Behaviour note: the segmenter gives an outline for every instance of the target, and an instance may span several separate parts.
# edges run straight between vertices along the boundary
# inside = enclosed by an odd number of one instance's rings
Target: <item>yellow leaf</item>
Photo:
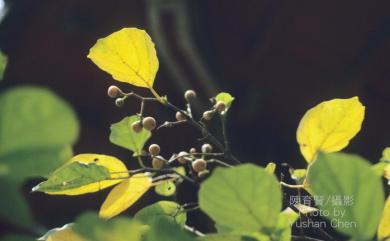
[[[159,65],[154,44],[148,34],[143,30],[135,28],[124,28],[104,38],[99,39],[91,49],[87,57],[91,59],[98,67],[112,75],[113,79],[123,82],[129,83],[135,86],[149,88],[156,94],[153,89],[153,84]]]
[[[377,232],[378,238],[378,240],[381,240],[390,239],[390,195],[387,199],[384,209],[383,213],[378,229],[378,234]]]
[[[99,212],[99,216],[106,219],[109,219],[117,215],[125,210],[131,206],[145,193],[153,186],[151,178],[142,173],[141,174],[137,174],[126,180],[121,183],[111,190],[111,191],[104,202]]]
[[[50,192],[47,194],[56,195],[80,195],[82,194],[96,192],[108,187],[112,186],[124,180],[124,178],[128,177],[128,171],[126,167],[123,162],[116,158],[111,156],[106,155],[94,154],[80,154],[73,157],[66,165],[72,162],[77,161],[83,163],[90,163],[94,162],[97,165],[106,167],[110,171],[111,175],[110,178],[116,180],[107,180],[89,184],[78,188],[71,189],[64,191],[54,192]]]
[[[357,96],[349,99],[335,99],[323,102],[311,109],[307,111],[301,120],[297,132],[297,140],[300,146],[301,153],[309,163],[315,160],[319,151],[327,153],[340,151],[348,145],[350,140],[360,131],[365,112],[365,108],[361,103]]]
[[[40,241],[86,241],[86,240],[82,238],[75,232],[74,232],[70,226],[71,225],[65,225],[64,227],[60,228],[56,228],[51,230],[44,236],[38,239]]]

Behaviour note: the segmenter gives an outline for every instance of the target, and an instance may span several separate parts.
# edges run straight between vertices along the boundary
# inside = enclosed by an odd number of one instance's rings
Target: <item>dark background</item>
[[[9,65],[1,89],[26,83],[47,86],[64,98],[73,106],[80,119],[82,127],[80,138],[75,148],[76,153],[92,152],[110,154],[129,161],[129,167],[136,167],[127,151],[109,143],[108,138],[110,124],[138,111],[138,103],[129,101],[121,110],[105,95],[108,85],[117,84],[127,91],[134,90],[146,96],[149,92],[131,86],[119,84],[85,57],[96,40],[124,27],[136,27],[144,29],[151,34],[156,44],[160,62],[160,68],[155,84],[157,90],[179,106],[184,104],[182,96],[185,89],[192,88],[196,90],[201,100],[198,105],[198,114],[207,108],[207,99],[220,91],[230,92],[236,99],[230,113],[228,127],[233,152],[244,161],[265,165],[268,161],[288,162],[297,167],[304,167],[305,163],[295,140],[295,132],[300,119],[306,110],[322,101],[333,98],[344,98],[358,95],[367,108],[363,129],[346,150],[360,154],[372,161],[378,160],[381,150],[390,144],[390,70],[390,4],[388,0],[367,1],[345,0],[341,1],[301,0],[296,1],[278,0],[226,0],[222,1],[204,0],[114,0],[110,1],[94,0],[9,0],[10,10],[0,26],[0,48],[9,56]],[[74,219],[77,214],[86,209],[97,210],[107,192],[79,197],[56,197],[37,194],[30,195],[27,191],[36,181],[26,184],[26,196],[37,219],[48,227],[59,226]],[[160,144],[165,155],[201,145],[196,140],[200,134],[186,126],[156,132],[153,141]],[[173,120],[174,114],[158,106],[147,106],[147,112],[157,117],[158,121]],[[184,186],[179,190],[183,193],[181,201],[194,200],[196,192]],[[156,199],[152,191],[138,204],[131,208],[130,213]],[[194,214],[194,222],[204,230],[210,226],[208,222],[199,221],[199,214]]]

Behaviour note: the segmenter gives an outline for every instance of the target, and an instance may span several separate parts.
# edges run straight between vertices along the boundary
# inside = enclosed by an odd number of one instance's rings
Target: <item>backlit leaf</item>
[[[383,212],[382,216],[378,229],[377,233],[378,237],[378,240],[381,240],[390,239],[390,195],[387,199]]]
[[[131,126],[133,123],[140,120],[139,116],[134,115],[132,116],[126,117],[119,122],[111,125],[110,141],[114,144],[130,150],[134,152],[134,156],[138,156],[142,154],[142,150],[146,142],[151,136],[151,132],[143,128],[140,133],[135,133]]]
[[[216,168],[212,175],[202,183],[199,193],[199,205],[201,209],[213,219],[216,223],[239,230],[248,231],[261,231],[261,229],[271,228],[276,225],[278,217],[282,204],[282,198],[279,184],[275,176],[262,168],[249,163],[231,168]]]
[[[301,120],[297,132],[297,140],[300,146],[301,153],[309,163],[315,160],[319,151],[326,153],[336,152],[341,150],[347,146],[352,138],[360,131],[365,112],[365,108],[359,101],[358,97],[354,97],[349,99],[335,99],[323,102],[307,111]]]
[[[381,179],[371,168],[370,163],[359,156],[341,153],[335,153],[331,154],[320,154],[317,160],[310,166],[308,174],[308,179],[313,196],[318,196],[329,202],[324,201],[323,205],[319,205],[319,209],[329,212],[325,218],[329,219],[335,228],[342,233],[353,237],[357,240],[371,240],[377,229],[384,204],[384,193]],[[337,197],[342,198],[342,203],[334,201]]]
[[[66,164],[57,170],[50,176],[48,180],[40,184],[36,188],[37,191],[43,191],[52,195],[79,195],[98,191],[116,184],[120,182],[125,178],[128,177],[128,172],[126,166],[117,158],[111,156],[96,154],[81,154],[74,157]],[[47,190],[44,188],[47,184],[50,188]],[[104,180],[108,178],[114,180]],[[61,187],[61,183],[66,185]]]
[[[185,212],[181,211],[182,209],[180,205],[174,202],[170,201],[159,201],[138,211],[134,217],[135,218],[139,220],[143,223],[148,224],[152,223],[157,219],[161,219],[159,218],[164,217],[168,219],[168,220],[181,225],[182,226],[184,226],[186,222],[187,218],[187,216]]]
[[[130,207],[152,187],[152,179],[148,176],[142,173],[133,176],[125,180],[111,190],[111,191],[102,205],[99,214],[99,216],[105,219],[109,219],[115,216],[124,211]]]
[[[88,56],[98,67],[112,75],[115,80],[128,83],[137,86],[152,89],[155,78],[159,65],[154,44],[148,34],[143,30],[135,28],[125,28],[113,33],[106,37],[98,40],[94,46],[90,50]]]

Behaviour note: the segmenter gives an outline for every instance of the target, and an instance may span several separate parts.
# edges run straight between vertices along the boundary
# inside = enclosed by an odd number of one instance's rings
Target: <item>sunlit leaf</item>
[[[77,219],[73,228],[81,237],[87,241],[141,241],[142,235],[149,229],[147,227],[136,220],[122,217],[119,217],[109,221],[100,219],[96,214],[92,213],[84,214]]]
[[[98,67],[112,75],[115,80],[128,83],[137,86],[152,89],[155,78],[159,65],[154,44],[148,34],[143,30],[135,28],[125,28],[113,33],[106,37],[98,40],[96,44],[91,48],[88,56]]]
[[[341,153],[335,153],[331,154],[320,154],[315,162],[309,167],[308,179],[313,195],[321,197],[326,200],[319,208],[330,213],[325,217],[333,223],[333,227],[342,233],[351,236],[360,240],[370,240],[375,234],[377,228],[384,204],[384,195],[383,186],[380,178],[370,167],[370,163],[359,156]]]
[[[128,177],[128,172],[126,166],[117,158],[111,156],[96,154],[81,154],[74,157],[66,164],[57,170],[50,176],[48,180],[40,184],[36,188],[37,191],[43,191],[52,195],[79,195],[98,191],[116,184],[120,182],[125,178]]]
[[[40,241],[88,241],[84,239],[73,230],[72,227],[74,225],[68,224],[60,228],[55,228],[49,231],[42,237],[37,240]]]
[[[378,240],[381,240],[390,239],[390,195],[387,199],[383,212],[381,220],[377,232]]]
[[[114,144],[130,150],[134,152],[134,156],[138,156],[142,154],[142,150],[146,142],[151,136],[151,132],[143,128],[140,133],[135,133],[131,126],[133,123],[140,120],[139,116],[134,115],[132,116],[126,117],[119,122],[111,125],[110,141]]]
[[[349,99],[335,99],[323,102],[307,111],[301,120],[297,132],[297,140],[300,146],[301,153],[309,163],[315,160],[319,151],[326,153],[336,152],[341,150],[347,146],[352,138],[360,131],[365,112],[365,108],[359,101],[358,97],[354,97]]]
[[[3,79],[5,70],[7,66],[8,59],[6,55],[1,51],[0,52],[0,82]]]
[[[160,195],[163,196],[171,196],[175,194],[176,192],[176,186],[174,182],[172,181],[163,181],[163,182],[155,186],[155,192]]]
[[[129,208],[131,206],[152,187],[152,183],[150,177],[142,173],[133,176],[125,180],[111,190],[109,194],[100,209],[99,216],[105,219],[109,219],[115,216]]]
[[[264,169],[252,164],[245,164],[231,168],[217,168],[210,177],[203,182],[199,192],[199,204],[201,209],[215,221],[219,224],[234,228],[234,229],[248,231],[259,231],[263,228],[275,227],[282,204],[282,200],[280,186],[275,176],[269,173]]]
[[[135,218],[139,220],[143,223],[148,224],[152,223],[158,219],[162,218],[163,217],[167,218],[168,220],[181,225],[182,226],[184,226],[186,222],[187,218],[187,217],[186,213],[182,211],[182,209],[180,205],[174,202],[170,201],[159,201],[138,211],[134,217]]]

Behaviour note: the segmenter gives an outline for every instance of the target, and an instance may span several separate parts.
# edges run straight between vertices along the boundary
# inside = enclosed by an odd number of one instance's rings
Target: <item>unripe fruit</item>
[[[202,116],[203,118],[204,119],[208,121],[212,119],[214,113],[212,112],[214,111],[205,111]]]
[[[185,116],[180,112],[176,112],[176,115],[175,116],[177,121],[182,121],[186,120]]]
[[[204,171],[207,167],[207,162],[205,160],[201,159],[196,159],[196,160],[192,162],[192,167],[195,172],[200,172]]]
[[[220,101],[218,101],[215,106],[215,110],[216,109],[218,113],[221,113],[226,110],[226,106],[224,102]]]
[[[122,107],[124,104],[124,99],[122,98],[117,98],[115,101],[115,105],[118,107]]]
[[[196,99],[197,96],[195,91],[191,90],[188,90],[186,91],[184,96],[187,101],[190,102]]]
[[[155,156],[159,154],[160,152],[160,146],[157,144],[152,144],[151,146],[150,144],[148,151],[149,149],[149,153],[153,156]]]
[[[160,169],[164,166],[165,162],[164,158],[160,156],[157,156],[153,158],[152,161],[152,167],[155,169]]]
[[[187,152],[183,151],[178,154],[178,159],[177,159],[180,164],[185,164],[187,161],[185,156],[189,155],[188,154]]]
[[[132,123],[131,127],[134,132],[136,133],[140,133],[142,130],[142,126],[140,121],[135,121],[137,122]]]
[[[144,128],[150,131],[151,131],[156,128],[156,120],[152,117],[146,117],[144,118],[143,119],[142,124]]]
[[[201,148],[203,154],[204,153],[211,153],[213,150],[213,148],[210,144],[206,143],[204,144],[203,144]]]
[[[190,149],[190,153],[193,154],[197,153],[196,147],[195,149],[194,147]]]
[[[110,86],[107,91],[107,95],[111,98],[117,98],[123,95],[123,92],[116,86]]]
[[[206,169],[198,173],[198,177],[201,178],[202,178],[208,175],[210,172],[210,171]]]

